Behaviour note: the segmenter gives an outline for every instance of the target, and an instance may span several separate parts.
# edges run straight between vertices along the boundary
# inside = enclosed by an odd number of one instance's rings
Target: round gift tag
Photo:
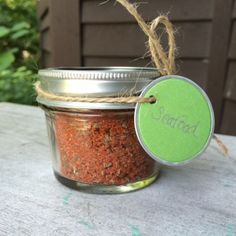
[[[205,93],[197,84],[186,78],[174,75],[160,77],[149,84],[143,91],[141,95],[143,97],[155,96],[156,102],[151,104],[147,103],[137,103],[135,110],[135,128],[137,136],[143,148],[151,157],[160,162],[167,165],[178,165],[186,163],[198,156],[205,150],[209,143],[214,130],[214,116],[212,106],[209,99]]]

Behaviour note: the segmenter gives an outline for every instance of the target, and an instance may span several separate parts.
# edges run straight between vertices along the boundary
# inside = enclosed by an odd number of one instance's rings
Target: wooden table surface
[[[229,149],[230,159],[219,154],[214,140],[203,155],[186,166],[175,168],[163,167],[159,179],[152,185],[142,190],[130,193],[114,195],[103,195],[87,194],[72,190],[62,185],[54,178],[51,166],[51,156],[49,148],[43,111],[38,108],[7,103],[0,103],[0,236],[19,235],[76,235],[87,236],[92,235],[111,236],[115,235],[132,236],[191,235],[210,235],[231,236],[236,235],[236,137],[228,136],[220,136]]]

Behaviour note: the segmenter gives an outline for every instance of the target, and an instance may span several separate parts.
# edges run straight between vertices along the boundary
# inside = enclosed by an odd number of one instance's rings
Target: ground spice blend
[[[105,104],[51,101],[46,101],[39,98],[38,101],[42,104],[46,114],[49,134],[53,155],[53,166],[54,172],[58,180],[64,184],[77,189],[90,192],[105,193],[113,193],[126,192],[145,187],[154,181],[158,174],[158,164],[151,158],[146,153],[142,148],[136,136],[134,125],[134,104]],[[59,88],[61,92],[65,92],[70,84],[75,83],[79,86],[78,93],[73,85],[72,93],[81,94],[81,91],[92,97],[100,93],[106,96],[118,94],[122,91],[127,90],[137,93],[141,91],[143,86],[151,81],[153,74],[158,72],[153,69],[135,68],[130,68],[82,69],[65,69],[42,70],[40,78],[44,89],[56,88],[56,81],[61,84],[64,78],[64,85]],[[103,83],[102,87],[94,89],[86,87],[85,81],[96,84]],[[119,78],[107,80],[107,77],[115,77],[117,73]],[[100,75],[95,76],[97,70]],[[65,80],[65,73],[69,79]],[[71,74],[73,71],[73,80]]]
[[[155,165],[155,161],[147,156],[139,144],[134,130],[133,115],[133,111],[98,111],[91,113],[65,113],[67,114],[59,113],[55,114],[55,125],[58,145],[60,153],[61,167],[61,173],[67,178],[90,184],[111,184],[120,185],[141,180],[146,178],[153,174]]]

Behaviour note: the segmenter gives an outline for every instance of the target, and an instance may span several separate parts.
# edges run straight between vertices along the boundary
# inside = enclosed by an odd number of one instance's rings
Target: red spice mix
[[[55,127],[57,144],[59,149],[61,166],[59,172],[62,176],[82,183],[93,184],[120,185],[138,181],[151,176],[155,171],[156,166],[155,161],[146,154],[138,142],[135,132],[133,118],[134,112],[130,110],[118,111],[110,111],[80,112],[55,112]]]

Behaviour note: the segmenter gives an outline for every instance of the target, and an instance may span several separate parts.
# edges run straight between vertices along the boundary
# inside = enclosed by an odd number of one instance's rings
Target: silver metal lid
[[[52,68],[39,70],[39,78],[41,85],[41,87],[44,91],[58,95],[69,96],[103,97],[111,97],[133,95],[139,95],[145,87],[154,79],[160,76],[158,70],[154,68],[130,67],[81,67],[79,68]],[[127,109],[134,108],[135,104],[119,104],[91,103],[69,102],[49,100],[38,97],[37,101],[45,105],[68,108],[79,108],[102,109]]]

